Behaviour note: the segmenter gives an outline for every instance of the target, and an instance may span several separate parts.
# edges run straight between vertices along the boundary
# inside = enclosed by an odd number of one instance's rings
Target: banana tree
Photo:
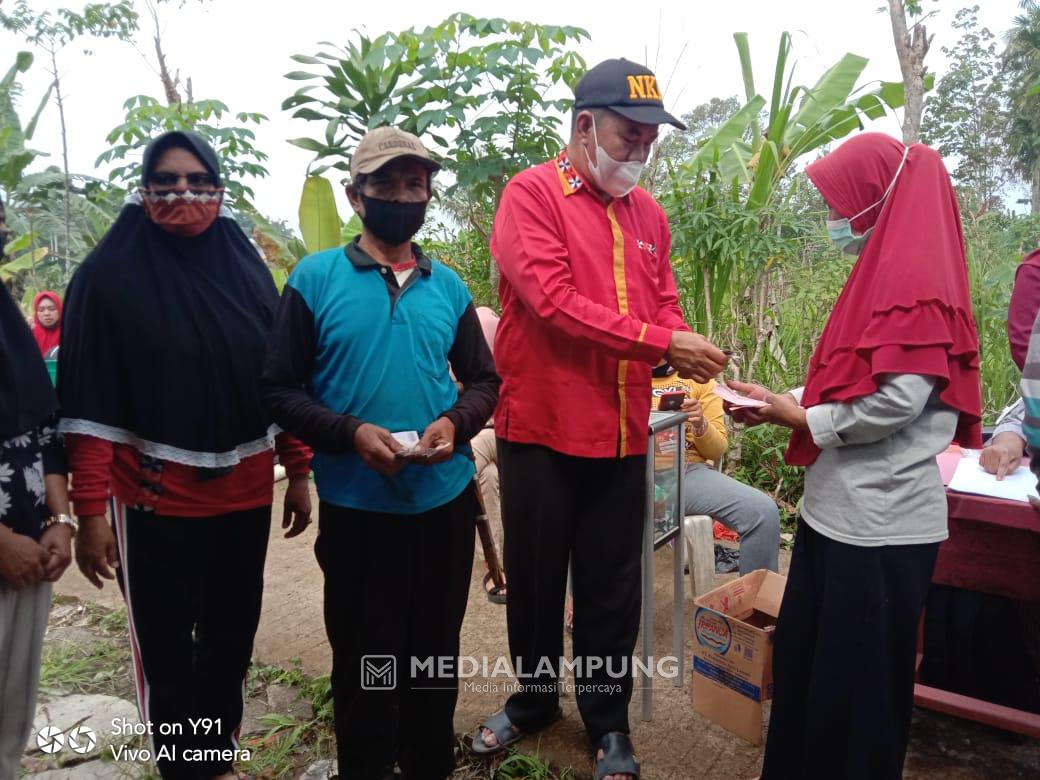
[[[341,240],[342,222],[338,213],[331,184],[328,179],[321,176],[309,175],[305,181],[299,209],[300,230],[308,253],[313,253],[339,245]]]
[[[792,46],[790,33],[781,34],[764,130],[760,118],[767,101],[755,88],[749,40],[746,33],[736,33],[734,37],[741,66],[747,103],[707,141],[686,167],[689,175],[698,175],[715,166],[725,179],[736,179],[746,186],[748,209],[764,207],[778,193],[778,186],[799,158],[864,127],[865,122],[875,120],[904,105],[904,87],[902,82],[881,82],[872,89],[856,86],[869,60],[848,52],[811,86],[793,85],[795,66],[790,61]],[[931,89],[933,78],[926,78],[926,89]],[[744,141],[749,129],[751,141]]]
[[[121,205],[121,194],[96,178],[73,174],[67,224],[64,201],[65,176],[61,169],[51,166],[45,170],[24,175],[16,187],[8,193],[11,206],[7,213],[8,222],[17,238],[4,248],[7,254],[0,266],[0,279],[32,292],[38,289],[63,289],[68,280],[63,254],[58,250],[68,223],[72,227],[70,253],[80,261],[100,240],[115,219]]]
[[[15,97],[20,93],[19,75],[26,72],[33,64],[34,58],[30,52],[23,51],[16,54],[15,61],[0,81],[0,186],[9,193],[15,188],[22,179],[25,169],[38,157],[44,154],[27,148],[25,144],[32,139],[40,116],[49,101],[53,88],[53,83],[46,90],[34,113],[23,128],[15,107]]]

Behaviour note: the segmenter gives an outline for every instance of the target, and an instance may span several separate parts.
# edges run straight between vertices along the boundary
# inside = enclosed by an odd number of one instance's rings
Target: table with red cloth
[[[933,583],[1001,596],[1020,601],[1040,602],[1040,513],[1026,503],[947,490],[949,521],[949,538],[941,544],[933,577]],[[917,705],[1034,737],[1040,739],[1040,715],[1004,706],[920,684],[915,685],[914,701]]]

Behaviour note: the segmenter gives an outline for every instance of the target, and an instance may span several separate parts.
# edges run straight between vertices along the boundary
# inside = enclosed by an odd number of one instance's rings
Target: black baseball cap
[[[663,109],[663,102],[654,72],[644,66],[622,58],[605,60],[586,73],[576,86],[574,107],[576,111],[593,108],[607,108],[633,121],[645,124],[670,124],[681,130],[687,129],[683,123]]]

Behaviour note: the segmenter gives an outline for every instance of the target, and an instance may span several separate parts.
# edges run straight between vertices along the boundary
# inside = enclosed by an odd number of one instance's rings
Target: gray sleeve
[[[993,431],[993,437],[1003,433],[1013,433],[1025,441],[1025,436],[1023,430],[1023,426],[1025,414],[1024,403],[1020,397],[1017,402],[1010,409]]]
[[[831,402],[812,407],[807,410],[807,422],[815,444],[821,449],[830,449],[847,445],[873,443],[881,440],[907,426],[921,414],[931,395],[936,381],[934,377],[916,374],[887,375],[880,383],[877,391],[847,403]]]

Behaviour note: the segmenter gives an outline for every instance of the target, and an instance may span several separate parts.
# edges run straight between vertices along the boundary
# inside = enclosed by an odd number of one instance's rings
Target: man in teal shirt
[[[313,468],[320,501],[317,558],[325,574],[325,619],[333,655],[332,687],[341,779],[378,780],[392,776],[396,760],[404,778],[441,780],[454,770],[454,714],[458,685],[455,663],[472,568],[476,507],[469,442],[495,410],[499,380],[468,290],[453,269],[427,257],[412,238],[422,225],[432,192],[431,177],[438,167],[416,136],[385,126],[367,133],[354,153],[347,195],[363,223],[363,232],[346,246],[304,257],[287,282],[271,340],[265,374],[266,397],[276,422],[315,449]],[[426,659],[452,658],[447,676],[442,665],[424,663]],[[465,388],[459,394],[451,370]]]

